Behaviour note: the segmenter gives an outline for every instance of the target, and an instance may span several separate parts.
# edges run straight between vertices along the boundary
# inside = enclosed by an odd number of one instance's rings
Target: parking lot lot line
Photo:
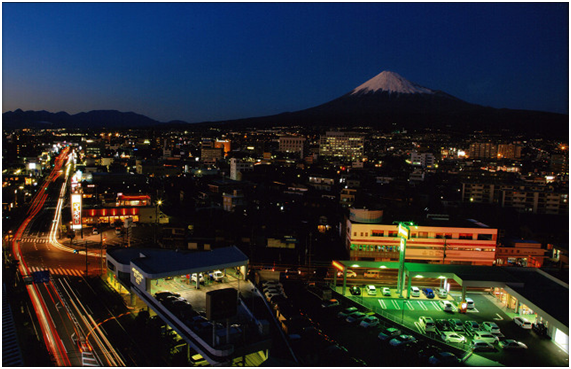
[[[417,302],[420,306],[422,309],[427,311],[429,309],[423,304],[425,303],[421,301],[417,301]]]
[[[395,300],[391,300],[392,303],[396,310],[400,310],[401,308]]]
[[[430,301],[431,304],[433,305],[435,309],[440,311],[442,310],[440,306],[434,301]]]
[[[386,310],[386,305],[384,301],[385,300],[379,299],[378,298],[379,305],[380,303],[381,308]]]
[[[407,300],[406,303],[408,310],[415,310],[414,307],[411,302]]]

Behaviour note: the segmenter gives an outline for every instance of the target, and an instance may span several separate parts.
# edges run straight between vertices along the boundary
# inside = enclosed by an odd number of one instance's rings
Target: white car
[[[367,316],[360,322],[360,326],[365,328],[369,328],[377,326],[380,324],[379,318],[375,316]]]
[[[479,340],[473,340],[470,346],[470,348],[474,351],[491,351],[495,350],[494,346],[491,344],[487,342]]]
[[[532,323],[525,318],[521,317],[517,316],[519,317],[515,317],[513,320],[516,324],[524,329],[532,329]]]
[[[391,291],[389,287],[384,287],[383,286],[382,291],[383,296],[391,296]]]
[[[500,334],[501,332],[499,327],[496,323],[488,321],[482,323],[482,327],[485,328],[483,329],[489,332],[494,333]]]
[[[439,303],[443,311],[454,312],[454,310],[453,306],[451,302],[447,300],[440,300]]]
[[[357,277],[357,275],[355,271],[347,269],[349,270],[346,270],[346,274],[347,278],[352,278]],[[343,277],[343,273],[342,271],[338,271],[337,274],[338,277]]]
[[[415,286],[411,287],[410,291],[411,295],[411,297],[420,297],[420,289],[417,287],[413,287]]]
[[[455,332],[444,332],[441,336],[442,340],[445,342],[462,343],[466,341],[466,337]]]
[[[191,276],[191,282],[192,282],[196,283],[197,279],[197,274],[195,273],[194,272]],[[204,278],[202,273],[200,273],[198,277],[199,283],[204,283]]]
[[[374,285],[368,285],[366,286],[367,294],[370,295],[375,296],[376,294],[376,289]]]
[[[435,291],[436,295],[440,298],[445,299],[447,297],[448,293],[446,289],[440,288],[436,288]]]
[[[478,340],[490,343],[492,344],[498,342],[499,338],[493,334],[489,332],[483,331],[476,331],[473,338],[474,340]]]
[[[219,281],[219,282],[223,280],[224,278],[224,273],[219,270],[213,272],[212,276],[215,281]]]
[[[421,327],[422,326],[426,332],[435,332],[436,330],[436,326],[434,321],[433,318],[425,316],[421,316],[419,319],[419,323]]]
[[[521,342],[511,339],[506,339],[504,340],[500,340],[499,342],[499,346],[504,349],[528,349],[527,345]]]
[[[474,301],[470,298],[466,297],[465,300],[466,304],[466,308],[470,310],[473,309],[475,309],[475,305]]]

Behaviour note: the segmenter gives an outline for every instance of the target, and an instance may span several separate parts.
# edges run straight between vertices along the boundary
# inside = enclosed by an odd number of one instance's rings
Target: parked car
[[[434,321],[433,318],[425,316],[421,316],[420,318],[419,316],[419,323],[422,328],[427,332],[435,332],[436,330],[436,326]]]
[[[347,278],[352,278],[357,277],[357,273],[352,270],[348,269],[347,268],[346,273]],[[337,277],[343,277],[343,273],[342,271],[338,271],[337,273]]]
[[[464,323],[459,319],[449,319],[450,325],[453,330],[458,331],[463,331],[464,327]]]
[[[429,364],[437,366],[457,366],[459,363],[460,361],[461,360],[452,353],[448,352],[441,352],[431,356],[428,360]]]
[[[275,286],[279,286],[283,287],[282,283],[276,280],[267,280],[269,281],[264,281],[262,284],[263,288],[264,287],[272,285]]]
[[[390,327],[384,330],[378,334],[378,338],[383,341],[386,341],[391,339],[402,334],[401,330],[396,328]]]
[[[337,315],[340,318],[344,318],[344,319],[349,315],[353,313],[358,311],[357,307],[355,307],[351,306],[339,312]]]
[[[287,298],[287,297],[283,291],[269,291],[264,294],[267,300],[270,301],[274,298],[278,296],[282,296]]]
[[[467,297],[465,298],[466,306],[468,310],[475,309],[475,305],[474,301],[470,298]]]
[[[444,299],[447,298],[448,294],[447,290],[443,288],[437,288],[436,290],[435,288],[436,295],[440,298]]]
[[[122,233],[122,228],[120,227],[116,227],[115,230],[115,234],[117,235],[121,235]]]
[[[532,329],[532,324],[530,321],[523,317],[518,317],[520,316],[513,318],[513,320],[516,324],[524,329]]]
[[[371,316],[367,316],[360,322],[360,326],[365,328],[369,328],[377,326],[380,324],[379,318],[375,316],[369,315]]]
[[[376,296],[376,287],[373,285],[368,285],[367,284],[366,289],[368,295]]]
[[[462,343],[466,341],[466,337],[455,332],[443,332],[441,336],[442,340],[445,342]]]
[[[433,299],[435,296],[433,290],[429,288],[423,288],[422,291],[426,297],[426,298],[431,299]]]
[[[382,295],[385,296],[391,296],[391,291],[389,287],[383,287],[382,290]]]
[[[470,348],[474,351],[491,351],[495,350],[494,346],[491,344],[487,342],[479,340],[473,340],[471,344],[470,343]]]
[[[390,340],[389,343],[392,346],[400,346],[407,343],[416,342],[416,338],[415,337],[411,335],[402,334]]]
[[[223,281],[224,277],[224,275],[222,271],[218,270],[213,272],[212,277],[214,280],[219,282]]]
[[[439,303],[443,311],[451,312],[455,311],[454,310],[453,306],[451,302],[447,300],[440,300]]]
[[[417,287],[412,286],[410,291],[411,295],[411,297],[420,297],[420,289]]]
[[[361,289],[357,286],[351,286],[349,289],[349,290],[352,296],[353,295],[361,295]]]
[[[329,308],[341,305],[337,299],[331,299],[329,300],[323,301],[321,305],[323,309],[324,308]]]
[[[511,339],[504,339],[499,341],[499,346],[504,349],[507,350],[513,349],[516,350],[524,349],[528,349],[527,345],[521,342]]]
[[[99,234],[99,230],[97,228],[93,228],[92,230],[92,234],[94,235],[98,235]]]
[[[533,331],[537,333],[538,335],[543,336],[547,336],[547,327],[542,323],[534,323],[532,326]]]
[[[204,283],[204,277],[202,273],[199,273],[198,277],[197,275],[198,274],[194,273],[191,276],[191,282],[192,282],[196,283],[197,279],[198,278],[199,282],[200,283]]]
[[[170,296],[178,297],[182,296],[178,293],[176,293],[168,291],[162,291],[155,293],[155,295],[154,295],[157,300],[161,302],[165,300],[166,298]]]
[[[493,333],[501,333],[499,326],[495,323],[493,322],[487,321],[482,323],[482,327],[487,331]]]
[[[358,323],[362,321],[366,316],[367,318],[367,314],[363,312],[358,311],[348,315],[345,320],[348,323]]]
[[[465,327],[467,331],[473,332],[478,331],[481,329],[479,323],[473,320],[469,320],[464,322]]]
[[[478,340],[484,341],[490,343],[496,343],[499,339],[498,337],[491,333],[486,331],[475,331],[473,339]]]
[[[438,329],[443,332],[446,331],[451,331],[452,329],[448,320],[446,319],[436,319],[435,323]]]

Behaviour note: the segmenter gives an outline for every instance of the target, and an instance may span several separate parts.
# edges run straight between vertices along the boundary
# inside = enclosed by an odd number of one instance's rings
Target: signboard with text
[[[81,229],[82,227],[82,195],[80,194],[72,194],[71,197],[71,203],[72,221],[71,228],[75,230],[77,229]]]

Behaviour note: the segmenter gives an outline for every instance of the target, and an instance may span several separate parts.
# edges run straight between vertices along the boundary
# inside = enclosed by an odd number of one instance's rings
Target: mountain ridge
[[[163,123],[148,117],[132,112],[120,112],[116,110],[96,110],[69,115],[65,112],[52,113],[45,111],[16,111],[3,113],[3,128],[44,128],[48,126],[56,128],[123,128],[161,126],[161,128],[178,127],[188,124],[194,127],[205,126],[267,127],[272,125],[287,126],[295,125],[308,126],[370,126],[383,131],[391,131],[395,123],[408,129],[422,129],[429,128],[463,132],[472,132],[476,130],[530,132],[551,136],[569,132],[569,115],[529,110],[500,109],[469,103],[440,90],[434,90],[407,80],[396,72],[384,71],[354,89],[339,97],[323,104],[293,112],[284,112],[272,115],[237,119],[191,123],[178,120]]]

